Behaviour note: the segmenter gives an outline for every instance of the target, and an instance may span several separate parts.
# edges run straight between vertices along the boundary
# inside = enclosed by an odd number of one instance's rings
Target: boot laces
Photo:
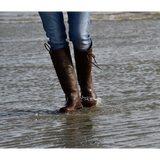
[[[49,45],[46,43],[44,43],[44,45],[46,49],[46,50],[50,52],[50,48],[51,49]]]
[[[93,54],[87,53],[87,55],[86,53],[88,61],[94,65],[99,69],[102,70],[99,66],[95,58],[95,55]],[[46,43],[44,43],[44,45],[46,49],[46,50],[50,52],[50,46]],[[91,61],[88,57],[89,56],[91,56],[93,58],[94,62]]]
[[[98,69],[102,70],[99,66],[95,58],[95,55],[93,54],[87,53],[87,58],[89,62],[96,66]],[[88,57],[89,56],[91,56],[93,58],[94,62],[91,61]]]

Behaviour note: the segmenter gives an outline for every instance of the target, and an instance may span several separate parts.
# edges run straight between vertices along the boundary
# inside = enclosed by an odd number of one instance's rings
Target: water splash
[[[96,106],[98,107],[103,106],[104,102],[102,98],[97,98],[97,100],[96,98],[97,102]]]

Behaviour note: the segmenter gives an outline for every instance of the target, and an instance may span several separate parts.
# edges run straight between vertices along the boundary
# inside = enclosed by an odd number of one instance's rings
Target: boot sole
[[[75,108],[75,110],[73,111],[67,111],[63,110],[63,109],[62,107],[59,111],[59,113],[72,113],[80,110],[84,107],[82,106]]]
[[[84,108],[85,107],[91,107],[96,106],[97,102],[97,99],[93,105],[86,105],[82,103],[86,103],[85,102],[81,102]]]

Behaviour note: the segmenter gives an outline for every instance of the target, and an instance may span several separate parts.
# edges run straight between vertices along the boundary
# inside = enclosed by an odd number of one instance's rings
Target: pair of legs
[[[48,43],[50,44],[51,48],[51,50],[56,50],[68,46],[68,41],[66,41],[67,38],[66,31],[64,23],[63,14],[62,12],[39,12],[39,14],[42,20],[44,29],[46,31],[46,35],[49,39]],[[72,41],[74,46],[78,49],[81,50],[85,51],[90,47],[91,43],[89,32],[90,18],[90,13],[88,12],[67,12],[68,17],[69,31],[69,35],[70,41]]]
[[[70,53],[69,44],[66,40],[67,37],[62,12],[39,12],[41,18],[43,23],[44,30],[46,31],[46,35],[49,39],[48,43],[49,43],[50,47],[49,52],[55,69],[61,85],[66,97],[66,102],[64,106],[59,110],[62,112],[72,112],[81,107],[81,103],[85,107],[90,107],[96,104],[96,95],[93,87],[91,74],[92,62],[92,44],[89,33],[90,13],[86,12],[67,12],[68,16],[69,30],[69,37],[73,44],[74,48],[74,53],[76,65],[77,75],[76,79],[76,77]],[[78,86],[77,82],[77,77],[79,83],[81,91],[81,97],[80,99]]]

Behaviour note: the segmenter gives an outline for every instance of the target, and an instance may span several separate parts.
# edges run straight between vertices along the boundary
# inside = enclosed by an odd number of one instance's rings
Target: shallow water
[[[43,43],[47,41],[42,26],[36,13],[14,13],[12,18],[11,13],[1,13],[1,19],[0,30],[0,126],[0,148],[160,148],[160,142],[160,62],[160,19],[156,18],[149,18],[138,20],[128,18],[127,20],[92,19],[90,29],[94,47],[93,51],[96,56],[97,61],[100,65],[102,70],[93,67],[92,73],[94,85],[98,98],[98,102],[97,106],[90,108],[85,108],[72,114],[60,114],[56,111],[64,104],[64,96],[54,70],[48,53],[44,48]],[[143,13],[137,13],[136,17],[140,17]],[[130,17],[131,12],[123,14]],[[20,18],[15,17],[18,14]]]

